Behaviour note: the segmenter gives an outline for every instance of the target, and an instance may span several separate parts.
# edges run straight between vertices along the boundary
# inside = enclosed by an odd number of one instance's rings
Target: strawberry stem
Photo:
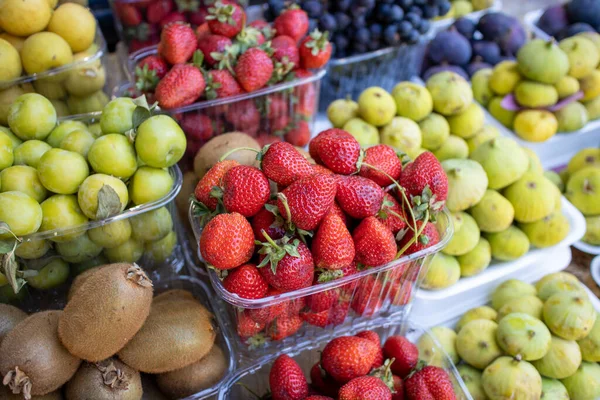
[[[264,229],[262,229],[261,232],[264,237],[271,246],[278,250],[281,250],[281,247],[277,245],[275,241],[270,237]]]
[[[414,243],[416,242],[424,230],[429,220],[429,210],[425,210],[425,217],[421,226],[411,240],[404,245],[402,249],[398,252],[395,258],[396,259],[400,258],[405,251]]]
[[[260,151],[256,149],[248,147],[240,147],[231,150],[223,155],[219,160],[219,161],[223,161],[227,159],[230,155],[238,151],[245,150],[252,151],[256,153],[259,153]]]
[[[292,224],[291,217],[292,219],[291,213],[286,196],[282,193],[278,193],[277,196],[281,201],[284,206],[286,213],[286,220],[290,225]]]

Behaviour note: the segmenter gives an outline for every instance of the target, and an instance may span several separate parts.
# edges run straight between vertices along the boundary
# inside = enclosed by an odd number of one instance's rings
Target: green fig
[[[531,81],[522,81],[516,86],[514,94],[516,101],[522,106],[528,108],[540,108],[552,106],[557,103],[559,97],[556,88],[552,85]]]
[[[553,334],[569,340],[579,340],[585,338],[590,332],[596,320],[597,313],[590,301],[585,293],[571,292],[560,292],[551,296],[544,304],[543,315],[544,321]]]
[[[488,112],[506,128],[512,129],[513,127],[514,120],[516,116],[516,111],[508,110],[503,108],[501,104],[504,96],[494,96],[489,102],[487,106]]]
[[[480,230],[472,216],[464,212],[458,212],[452,214],[454,224],[456,228],[454,234],[442,252],[448,255],[457,256],[465,254],[474,249],[478,242],[480,237]]]
[[[497,358],[502,355],[502,351],[498,346],[496,340],[496,333],[498,326],[495,322],[484,319],[470,321],[459,331],[456,342],[456,347],[459,357],[471,365],[480,369],[484,369]]]
[[[511,300],[530,295],[536,295],[536,288],[531,284],[515,279],[509,279],[498,286],[491,295],[491,300],[492,306],[495,310],[499,310],[503,306]]]
[[[498,137],[482,144],[476,148],[470,156],[471,159],[480,163],[488,176],[489,188],[499,190],[515,182],[523,176],[527,170],[529,165],[529,160],[526,153],[523,150],[513,139],[505,137]]]
[[[514,209],[512,205],[508,200],[495,190],[487,189],[480,202],[471,208],[470,213],[475,219],[482,232],[500,232],[506,230],[512,223],[514,219]]]
[[[521,360],[520,357],[508,357],[504,356],[497,359],[483,371],[482,378],[482,384],[485,391],[490,400],[504,400],[509,399],[532,400],[539,400],[542,392],[542,380],[540,374],[529,362]]]
[[[449,137],[450,133],[450,127],[445,117],[436,113],[432,113],[418,123],[422,134],[422,144],[423,148],[432,151],[439,149]]]
[[[445,357],[447,355],[455,365],[460,361],[455,346],[457,335],[452,329],[442,326],[438,326],[430,329],[431,335],[424,334],[419,339],[417,343],[417,347],[419,351],[419,358],[427,363],[427,365],[433,365],[442,368],[444,368],[447,361]],[[435,339],[442,347],[443,352],[439,352],[439,346],[432,340]]]
[[[581,350],[583,360],[591,362],[600,362],[600,315],[597,315],[596,320],[589,334],[584,338],[578,341],[579,346]]]
[[[569,59],[566,53],[561,49],[552,41],[545,41],[541,39],[535,39],[526,43],[520,49],[517,54],[518,69],[522,75],[529,79],[539,82],[553,85],[560,81],[562,77],[566,76],[569,71]]]
[[[460,279],[460,266],[455,258],[455,257],[447,255],[443,253],[436,253],[432,259],[428,268],[422,270],[425,274],[419,286],[424,289],[436,290],[445,288],[453,285]]]
[[[458,136],[464,139],[472,138],[484,126],[485,120],[485,115],[481,107],[477,103],[473,102],[466,110],[459,114],[448,117],[448,121],[451,134]]]
[[[554,211],[556,203],[556,199],[554,195],[557,190],[554,184],[542,175],[530,173],[526,174],[507,188],[504,192],[504,196],[510,201],[514,208],[516,221],[524,223],[534,222],[548,216]]]
[[[600,246],[600,215],[596,216],[588,217],[585,218],[586,222],[586,232],[582,240],[586,243],[597,246]]]
[[[586,167],[574,173],[570,178],[567,184],[565,197],[586,216],[591,216],[600,214],[600,168],[594,167]]]
[[[585,292],[577,277],[570,273],[562,271],[560,272],[553,273],[546,275],[535,284],[537,295],[542,301],[545,301],[553,295],[557,293],[566,292],[570,292],[585,293]]]
[[[530,245],[527,235],[519,229],[513,225],[506,229],[506,230],[499,232],[485,234],[485,238],[489,241],[492,251],[492,257],[501,261],[511,261],[519,258],[526,254],[529,251]]]
[[[542,377],[542,394],[540,400],[569,400],[569,395],[566,388],[564,386],[559,380]]]
[[[548,216],[532,223],[520,224],[520,228],[527,236],[531,244],[532,245],[538,248],[544,248],[553,246],[559,243],[565,238],[566,238],[570,230],[570,226],[569,221],[562,211],[555,211]]]
[[[465,254],[458,256],[457,259],[459,263],[462,277],[467,277],[475,275],[486,269],[489,265],[492,257],[491,252],[491,247],[488,241],[484,238],[480,237],[478,243],[472,250]]]
[[[553,335],[551,339],[550,348],[544,357],[538,360],[532,362],[538,371],[545,377],[557,379],[563,379],[574,374],[580,365],[582,360],[581,352],[577,342],[570,340],[566,340]]]
[[[600,148],[594,148],[585,148],[576,153],[571,159],[567,165],[567,171],[569,175],[572,175],[581,169],[591,166],[595,166],[600,167]]]
[[[467,144],[469,149],[469,154],[473,153],[474,150],[481,144],[486,142],[499,136],[500,134],[497,128],[491,125],[484,125],[483,128],[472,137],[467,140]]]
[[[597,400],[600,396],[600,365],[596,363],[592,363],[583,361],[575,373],[569,377],[562,380],[563,383],[569,394],[571,400]]]
[[[495,66],[489,80],[489,88],[496,94],[502,96],[506,95],[514,91],[519,82],[521,81],[522,77],[518,69],[518,66],[516,62],[511,60],[507,60],[499,63]]]
[[[540,359],[548,352],[551,342],[551,333],[543,322],[525,313],[513,313],[502,318],[498,323],[497,335],[496,336],[499,345],[508,355],[515,356],[519,356],[524,360],[530,361]]]
[[[494,309],[488,306],[481,306],[469,310],[462,316],[456,326],[456,332],[460,332],[461,329],[469,322],[475,320],[484,319],[492,321],[496,320],[498,314]]]
[[[486,108],[491,99],[494,95],[493,91],[490,89],[489,82],[494,70],[490,68],[484,68],[477,71],[471,78],[471,84],[473,92],[474,97],[477,102]]]
[[[397,114],[402,117],[408,118],[416,122],[421,121],[431,113],[433,108],[433,100],[428,90],[422,86],[411,82],[405,81],[397,84],[392,91],[392,96],[396,104]]]
[[[433,151],[433,153],[439,161],[442,161],[452,159],[467,159],[469,155],[468,146],[467,142],[463,138],[454,135],[450,135],[439,148]]]
[[[589,119],[587,110],[583,104],[578,102],[572,102],[554,113],[558,123],[558,132],[572,132],[577,131],[584,127],[588,122]]]
[[[485,172],[481,165],[472,160],[450,159],[442,162],[442,166],[448,177],[448,197],[446,201],[446,205],[450,211],[456,212],[465,210],[478,203],[484,195],[488,184],[488,180]]]
[[[549,170],[550,171],[544,171],[544,176],[548,179],[553,183],[554,183],[561,193],[565,190],[565,186],[563,181],[560,175],[557,173],[553,171]]]
[[[434,111],[445,116],[450,116],[458,114],[465,111],[471,104],[473,100],[473,93],[469,84],[463,77],[453,72],[446,71],[434,75],[428,79],[426,86],[432,96]]]
[[[475,400],[489,400],[483,389],[482,382],[482,372],[477,369],[466,364],[461,364],[456,367],[471,396]]]
[[[535,318],[540,320],[542,319],[543,303],[539,298],[533,295],[523,296],[524,297],[515,298],[505,303],[498,311],[498,315],[497,320],[499,321],[506,316],[513,313],[524,313],[530,315]]]

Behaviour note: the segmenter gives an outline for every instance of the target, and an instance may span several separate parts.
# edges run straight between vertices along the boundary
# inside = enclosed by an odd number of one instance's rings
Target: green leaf
[[[6,254],[10,252],[14,247],[14,240],[0,240],[0,254]]]
[[[149,109],[144,107],[139,106],[134,109],[132,120],[133,124],[133,129],[135,130],[146,120],[152,116],[150,111]]]
[[[98,193],[97,199],[98,203],[97,205],[96,220],[100,220],[105,219],[120,213],[122,204],[118,195],[112,187],[108,185],[103,185]]]
[[[265,203],[265,209],[270,212],[276,216],[280,215],[279,214],[279,210],[277,205],[267,203],[266,205]]]
[[[26,283],[26,281],[20,277],[19,278],[18,269],[19,267],[14,255],[14,249],[8,253],[2,255],[1,259],[0,270],[5,276],[9,284],[12,288],[15,294],[19,292]]]
[[[6,222],[0,221],[0,234],[4,233],[8,233],[12,235],[16,240],[17,238],[17,237],[11,230],[9,226]]]

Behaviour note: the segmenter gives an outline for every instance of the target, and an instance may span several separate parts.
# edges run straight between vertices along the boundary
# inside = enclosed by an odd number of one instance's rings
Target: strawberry
[[[262,29],[266,27],[269,27],[269,23],[266,20],[262,19],[258,19],[249,23],[248,26],[250,26],[257,29]]]
[[[268,178],[278,184],[284,187],[288,186],[298,180],[312,175],[313,171],[310,164],[291,144],[284,142],[279,142],[271,145],[261,153],[261,169]]]
[[[235,37],[243,28],[246,22],[246,15],[242,7],[234,3],[225,4],[221,1],[217,1],[214,5],[208,9],[209,14],[206,18],[212,33],[231,38]]]
[[[262,147],[272,144],[277,143],[282,141],[281,137],[280,136],[272,135],[263,132],[256,135],[255,139],[259,144]]]
[[[298,315],[287,317],[283,317],[283,316],[276,318],[274,323],[268,328],[268,332],[272,340],[278,341],[290,336],[294,334],[299,330],[303,323],[302,318]]]
[[[336,304],[330,311],[329,318],[329,324],[336,326],[342,324],[345,320],[350,308],[350,303],[347,301],[341,301]]]
[[[278,357],[272,365],[269,375],[269,383],[271,394],[273,400],[304,400],[308,395],[309,389],[307,381],[300,366],[290,357],[284,354]]]
[[[328,396],[316,395],[310,395],[312,396],[308,396],[305,400],[334,400],[334,399]]]
[[[239,48],[241,54],[250,48],[259,46],[265,43],[265,38],[262,32],[255,28],[248,26],[243,28],[241,32],[235,37],[235,41]]]
[[[298,42],[301,38],[305,36],[308,31],[309,25],[308,14],[297,6],[292,6],[280,14],[275,20],[272,27],[276,30],[276,36],[286,35],[291,37],[294,41]]]
[[[221,187],[222,179],[229,170],[234,167],[240,165],[236,160],[225,160],[217,163],[201,178],[196,186],[194,193],[197,200],[203,204],[209,209],[213,211],[217,209],[218,199],[210,194],[215,186]]]
[[[339,391],[338,400],[392,400],[392,394],[390,389],[380,378],[372,376],[362,376],[354,379],[342,386]]]
[[[408,304],[411,298],[412,290],[412,285],[408,279],[403,279],[401,280],[391,281],[386,284],[386,290],[388,293],[388,297],[393,305],[400,306]]]
[[[116,2],[115,5],[115,10],[118,17],[120,21],[123,25],[131,27],[139,25],[142,21],[142,15],[140,11],[134,6],[128,3]]]
[[[206,18],[209,14],[208,9],[205,7],[200,7],[196,10],[191,10],[188,14],[188,19],[191,24],[195,26],[199,26],[205,23],[206,23]]]
[[[242,339],[246,339],[256,335],[260,332],[265,328],[265,323],[260,323],[255,321],[251,318],[247,312],[239,312],[237,320],[237,333]],[[249,309],[244,311],[250,311]]]
[[[302,320],[311,325],[323,328],[328,325],[329,321],[330,310],[323,310],[325,311],[318,312],[308,311],[299,313]]]
[[[340,269],[352,262],[355,256],[355,251],[353,239],[344,222],[340,216],[334,213],[329,212],[322,220],[312,242],[311,248],[316,268],[333,269]]]
[[[250,48],[239,57],[234,69],[236,77],[242,88],[248,92],[255,91],[264,87],[271,78],[274,68],[272,60],[266,52],[258,48]]]
[[[333,172],[327,168],[321,165],[317,164],[312,164],[314,165],[311,165],[314,174],[333,174]],[[339,207],[340,206],[337,206],[341,213],[342,212],[343,213]]]
[[[456,396],[454,392],[453,385],[446,372],[441,368],[433,366],[427,366],[408,377],[404,382],[405,392],[407,400],[456,400]]]
[[[211,33],[207,22],[197,26],[197,27],[195,31],[196,37],[198,41],[199,42],[205,38],[206,36],[211,35]]]
[[[327,311],[335,305],[338,301],[340,294],[338,288],[332,289],[316,293],[306,297],[306,305],[310,310],[314,312],[318,312]]]
[[[259,253],[261,262],[259,266],[261,274],[270,285],[277,289],[284,291],[291,291],[310,286],[312,284],[314,273],[314,266],[312,256],[308,247],[297,239],[290,243],[289,238],[285,237],[274,243],[264,243]]]
[[[403,379],[397,376],[398,375],[393,375],[393,388],[395,392],[392,396],[392,400],[405,400],[404,388],[404,384]]]
[[[280,35],[272,39],[271,46],[274,50],[273,55],[273,59],[283,63],[291,63],[295,66],[299,66],[299,61],[300,61],[298,49],[297,44],[295,40],[289,36],[284,35]]]
[[[255,136],[260,126],[260,112],[252,100],[247,100],[245,101],[236,103],[236,106],[228,109],[225,117],[227,121],[233,125],[234,130],[242,131],[252,136]]]
[[[223,270],[232,269],[249,261],[253,255],[254,249],[254,237],[251,226],[245,217],[238,213],[227,213],[217,215],[207,223],[203,230],[199,243],[200,252],[204,260],[210,265],[217,269]]]
[[[377,355],[378,348],[376,344],[369,340],[352,336],[345,336],[335,338],[328,343],[323,350],[321,357],[321,366],[332,378],[341,383],[345,383],[350,381],[355,378],[368,374]]]
[[[195,34],[193,30],[189,24],[178,22],[170,24],[164,28],[161,34],[161,55],[171,64],[178,64],[187,62],[192,56],[197,47],[197,42]]]
[[[331,208],[334,202],[336,190],[336,180],[332,175],[316,174],[297,181],[292,184],[278,194],[278,200],[277,205],[282,216],[289,222],[291,221],[298,229],[307,230],[314,230]]]
[[[251,223],[256,240],[263,241],[267,240],[262,232],[264,230],[271,239],[276,240],[281,239],[285,234],[284,222],[277,209],[275,201],[270,201],[267,205],[258,212],[253,218]]]
[[[284,310],[281,315],[284,315],[289,317],[298,315],[302,309],[306,307],[306,301],[304,297],[295,299],[284,302]]]
[[[171,109],[191,104],[195,102],[202,94],[205,88],[205,81],[202,73],[199,68],[191,64],[178,64],[173,67],[158,84],[155,91],[156,98],[160,106],[165,109]]]
[[[387,175],[397,181],[399,180],[402,170],[402,163],[395,151],[392,147],[381,144],[366,149],[363,163],[368,164],[361,167],[359,174],[364,177],[372,180],[381,186],[387,186],[393,183],[391,179]],[[374,167],[386,173],[385,174],[370,167],[370,166]]]
[[[317,151],[317,162],[324,165],[335,173],[344,175],[348,175],[357,172],[357,163],[359,160],[361,150],[360,145],[356,139],[346,131],[337,128],[333,128],[320,133],[315,140],[320,137],[316,145],[315,151]]]
[[[161,30],[163,30],[169,25],[176,23],[183,23],[187,22],[187,20],[184,14],[180,12],[171,12],[160,21],[159,25]]]
[[[351,307],[358,315],[369,317],[375,314],[381,309],[384,300],[383,287],[380,281],[371,275],[363,278],[359,281],[360,283],[352,299]],[[378,361],[379,351],[374,361]]]
[[[400,183],[409,195],[414,197],[419,196],[423,196],[427,187],[429,188],[432,194],[428,200],[432,210],[437,211],[443,208],[448,192],[448,179],[440,163],[432,153],[428,152],[424,152],[413,161],[405,166],[400,177]]]
[[[151,3],[148,7],[146,13],[146,17],[149,23],[156,24],[160,22],[164,18],[173,10],[173,2],[170,0],[159,0]]]
[[[406,217],[403,209],[394,197],[388,193],[386,193],[382,203],[381,208],[377,214],[377,219],[389,228],[392,233],[395,234],[406,227]]]
[[[379,351],[377,356],[371,368],[377,368],[383,365],[384,359],[383,352],[381,348],[381,343],[379,335],[374,331],[361,331],[355,335],[355,336],[370,340],[374,342],[379,347]]]
[[[298,120],[294,125],[294,126],[285,133],[284,136],[285,141],[290,143],[295,146],[303,147],[309,142],[311,134],[309,126],[307,122],[303,120]]]
[[[345,213],[354,218],[361,219],[377,215],[382,205],[385,192],[375,182],[357,175],[345,176],[338,180],[336,199],[341,208]]]
[[[313,366],[310,371],[311,385],[321,393],[332,396],[337,398],[338,391],[341,386],[329,376],[321,366],[319,362],[316,362]]]
[[[332,46],[328,39],[329,33],[327,32],[323,33],[316,29],[312,32],[300,42],[299,48],[299,52],[302,68],[309,69],[316,69],[324,67],[331,57],[332,50]]]
[[[220,62],[213,57],[214,53],[223,53],[227,47],[232,46],[232,41],[227,37],[219,35],[214,34],[210,34],[205,36],[198,40],[197,45],[198,49],[203,53],[205,62],[211,67]]]
[[[407,255],[412,254],[439,243],[440,238],[436,226],[429,221],[415,242],[414,239],[414,233],[410,230],[405,233],[398,243],[398,247],[402,249],[412,241],[412,243],[401,255]],[[420,230],[422,226],[423,221],[417,221],[417,229]]]
[[[270,95],[265,98],[265,106],[266,116],[270,119],[281,116],[288,116],[288,109],[287,98],[282,95]]]
[[[309,146],[309,152],[310,156],[314,159],[317,164],[322,164],[322,161],[319,156],[319,148],[321,143],[327,136],[333,136],[339,133],[331,129],[329,129],[319,133],[319,134],[310,141]]]
[[[329,213],[334,214],[340,217],[346,226],[348,227],[348,217],[339,206],[335,201],[329,212]]]
[[[384,355],[388,359],[394,358],[394,361],[391,365],[392,373],[404,379],[417,365],[419,358],[419,352],[416,346],[403,336],[391,336],[385,341],[383,348]]]
[[[258,299],[266,296],[268,289],[268,285],[254,264],[245,264],[230,272],[223,281],[224,288],[231,293],[237,294],[240,297],[246,299]]]
[[[397,249],[394,236],[387,227],[374,217],[368,217],[361,221],[361,223],[355,228],[352,236],[354,240],[356,253],[356,261],[364,265],[371,267],[375,267],[383,265],[390,262],[395,258]]]
[[[304,117],[310,118],[315,114],[317,97],[315,82],[307,82],[309,83],[300,84],[294,88],[294,92],[297,98],[297,102],[294,107],[294,111],[298,114]],[[293,73],[296,79],[301,79],[310,77],[314,75],[310,71],[303,69],[296,69]]]
[[[270,129],[273,134],[281,136],[285,134],[286,130],[290,124],[290,116],[285,114],[270,118],[269,122],[270,124]]]
[[[255,167],[244,165],[240,165],[232,168],[226,173],[222,180],[223,188],[223,203],[227,212],[236,212],[241,214],[246,217],[251,217],[258,213],[264,206],[269,199],[270,193],[270,186],[267,178],[262,171]]]
[[[135,67],[136,83],[136,88],[142,92],[153,91],[158,83],[168,72],[168,66],[165,60],[160,55],[149,55],[140,61],[140,63]]]
[[[132,39],[129,44],[129,50],[130,54],[147,47],[149,47],[157,44],[158,40],[157,41],[153,38],[146,40]]]
[[[290,301],[284,301],[271,306],[264,307],[252,309],[246,309],[245,311],[251,319],[263,325],[272,321],[279,316],[283,315],[287,315]],[[265,297],[272,297],[284,293],[281,291],[273,288],[269,288]]]
[[[213,121],[206,115],[192,112],[188,112],[183,115],[180,125],[186,134],[186,136],[190,139],[198,141],[205,142],[209,140],[213,137],[214,131]]]

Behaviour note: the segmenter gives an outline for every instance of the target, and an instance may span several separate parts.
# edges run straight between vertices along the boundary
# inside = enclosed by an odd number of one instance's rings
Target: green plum
[[[89,131],[94,137],[95,138],[97,138],[103,135],[100,124],[99,122],[95,122],[97,123],[89,124],[87,128]]]
[[[133,112],[137,106],[131,98],[122,97],[111,100],[102,110],[102,115],[100,119],[100,125],[101,129],[104,134],[117,133],[123,134],[132,129],[133,127]]]
[[[144,244],[141,242],[133,238],[131,238],[119,246],[111,249],[105,249],[104,252],[105,255],[111,263],[122,262],[128,262],[133,263],[138,261],[141,257],[143,253],[144,249]]]
[[[18,146],[14,150],[14,158],[15,156],[14,165],[26,165],[34,168],[38,167],[41,157],[48,151],[52,149],[50,145],[45,142],[38,140],[29,140],[24,142]]]
[[[126,185],[119,179],[112,176],[101,174],[95,174],[86,178],[81,185],[78,192],[78,199],[79,205],[86,216],[91,219],[102,219],[122,212],[125,208],[129,201],[129,197]],[[100,197],[100,190],[106,186],[110,187],[112,196],[107,194],[105,197]],[[99,215],[99,208],[101,208]]]
[[[0,188],[2,192],[17,191],[27,194],[39,203],[41,203],[47,196],[47,191],[40,181],[37,170],[33,167],[22,165],[16,165],[0,171]]]
[[[50,244],[47,240],[43,239],[35,239],[21,242],[16,249],[15,254],[19,257],[25,259],[35,259],[40,258],[46,254],[50,248]]]
[[[184,133],[175,120],[168,116],[164,115],[157,115],[151,117],[146,120],[138,127],[135,142],[135,148],[139,157],[146,165],[157,168],[164,168],[169,167],[175,164],[181,159],[185,152],[186,148],[186,138]]]
[[[9,136],[1,131],[0,134],[0,171],[13,165],[14,160],[13,143]]]
[[[93,258],[97,256],[102,252],[103,248],[91,240],[87,234],[84,234],[70,241],[57,243],[56,248],[57,252],[61,255],[64,260],[70,263],[79,263]]]
[[[38,271],[37,275],[30,277],[26,279],[29,285],[34,288],[41,290],[46,290],[54,288],[62,284],[68,279],[69,273],[69,264],[60,259],[54,259]]]
[[[75,130],[86,129],[86,125],[80,121],[70,120],[62,122],[57,126],[52,131],[48,137],[46,138],[46,142],[52,147],[56,148],[60,147],[60,144],[67,135]]]
[[[95,172],[114,176],[123,179],[129,179],[135,172],[137,167],[135,150],[126,136],[119,134],[107,134],[95,140],[88,153],[88,160]]]
[[[170,231],[164,238],[154,241],[145,243],[145,255],[149,256],[152,261],[156,263],[160,263],[165,261],[172,254],[175,247],[177,243],[177,236],[174,231]]]
[[[113,248],[118,246],[130,239],[132,230],[128,219],[123,219],[112,222],[108,224],[93,228],[88,231],[88,235],[93,242],[105,248]]]
[[[25,193],[15,191],[0,193],[0,220],[8,225],[13,233],[18,236],[24,236],[38,231],[43,221],[42,214],[42,209],[39,203]],[[0,233],[0,239],[8,239],[13,237],[8,233]]]
[[[51,102],[43,96],[36,93],[27,93],[18,97],[10,107],[8,117],[8,124],[13,133],[23,140],[29,140],[33,139],[44,140],[54,128],[57,122],[57,114]]]
[[[131,218],[132,234],[134,238],[143,242],[154,241],[164,238],[173,228],[173,223],[171,215],[169,211],[166,207],[163,207],[135,216]]]
[[[77,193],[79,187],[89,175],[89,167],[84,157],[77,153],[70,151],[59,149],[51,149],[42,156],[37,169],[42,183],[48,190],[58,194],[72,194]]]
[[[49,231],[59,229],[64,229],[73,228],[84,224],[89,221],[80,208],[75,195],[62,195],[58,194],[50,197],[41,204],[43,215],[40,231]],[[84,231],[77,230],[73,230],[63,235],[61,231],[58,236],[53,237],[51,240],[55,242],[63,242],[72,240],[84,233]]]
[[[70,151],[78,153],[84,157],[87,157],[88,152],[95,140],[94,136],[87,130],[76,130],[70,133],[61,141],[60,148]]]
[[[0,126],[0,132],[1,132],[7,135],[11,140],[13,149],[15,148],[22,143],[24,142],[16,136],[9,128],[2,126]]]
[[[167,170],[143,166],[139,168],[132,177],[129,183],[129,195],[134,204],[139,205],[155,201],[160,199],[169,193],[173,185],[173,178]]]
[[[76,276],[85,271],[98,266],[105,265],[109,263],[108,259],[102,254],[101,254],[96,257],[84,261],[80,263],[73,264],[71,267],[71,271],[72,275]]]

